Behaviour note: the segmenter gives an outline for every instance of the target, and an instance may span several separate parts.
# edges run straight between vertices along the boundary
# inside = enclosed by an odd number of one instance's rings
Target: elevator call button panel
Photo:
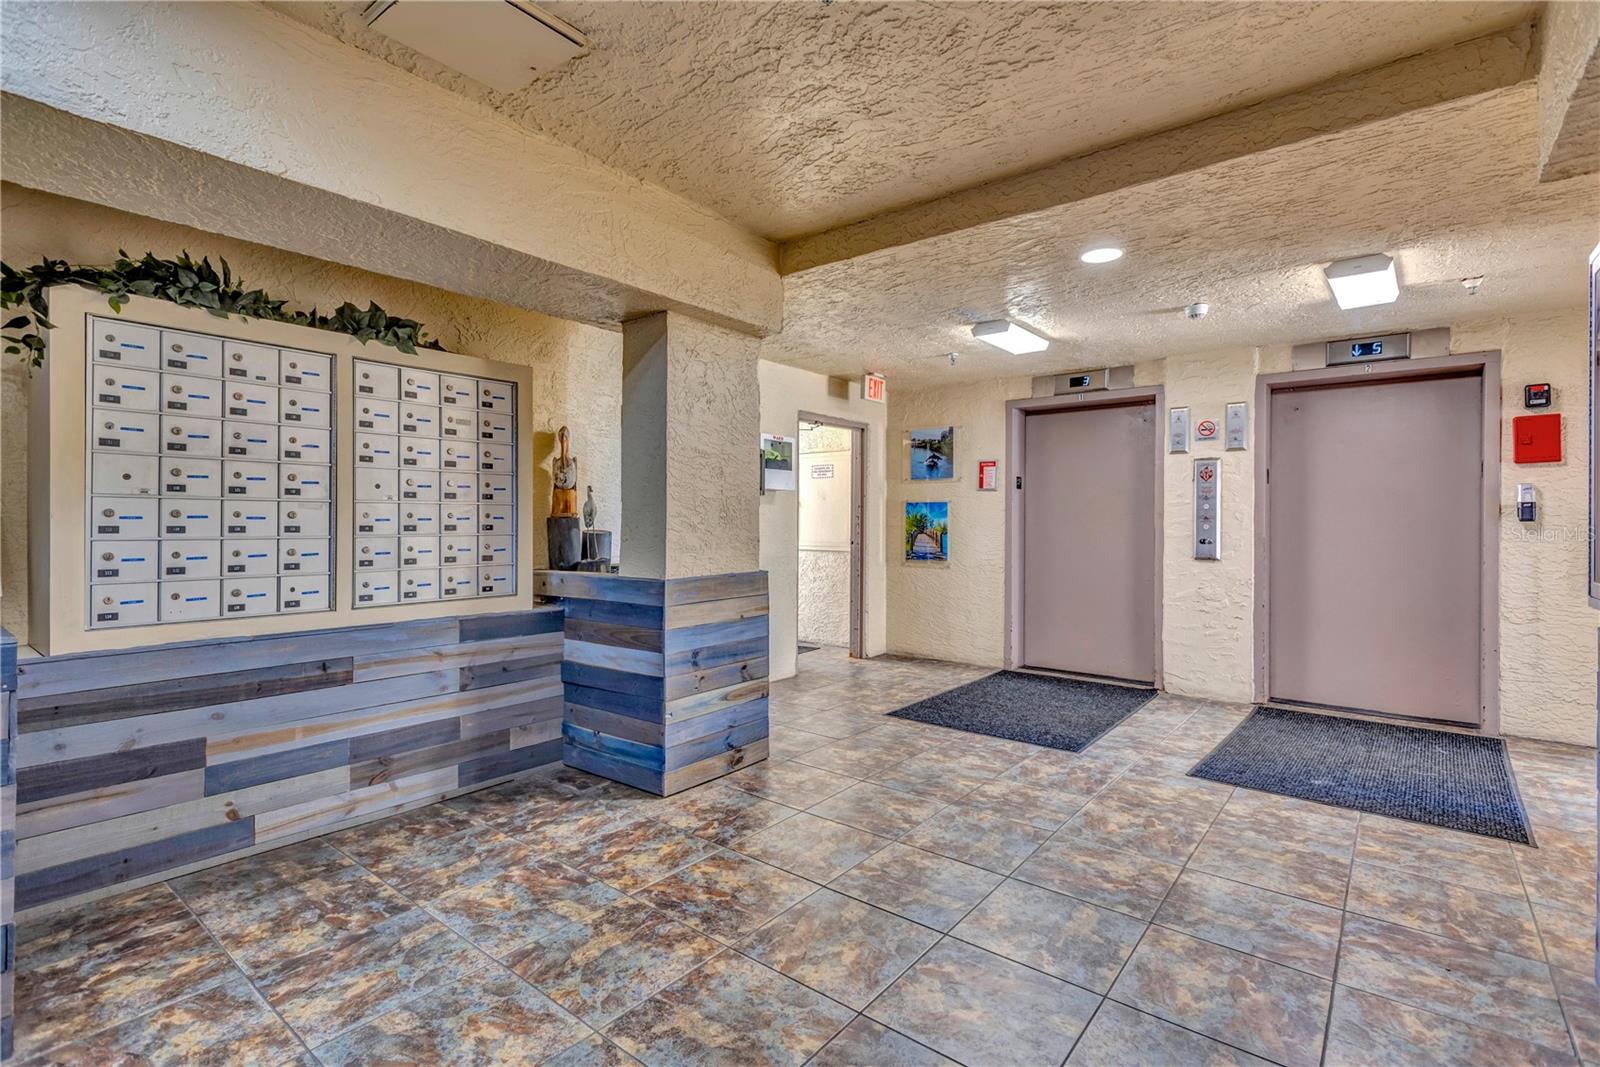
[[[1193,555],[1195,559],[1220,559],[1221,460],[1215,456],[1194,460],[1194,482]]]

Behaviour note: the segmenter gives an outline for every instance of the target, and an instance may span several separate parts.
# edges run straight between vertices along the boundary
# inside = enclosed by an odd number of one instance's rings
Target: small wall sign
[[[830,463],[824,464],[814,464],[810,469],[812,479],[830,479],[834,477],[834,465]]]
[[[862,381],[862,396],[864,400],[879,403],[885,403],[887,385],[885,376],[871,372],[864,374]]]
[[[1196,424],[1195,431],[1195,435],[1197,439],[1206,440],[1214,439],[1218,431],[1218,427],[1215,420],[1207,419],[1202,419]]]
[[[998,460],[980,460],[978,466],[978,490],[983,491],[996,491],[998,486]]]

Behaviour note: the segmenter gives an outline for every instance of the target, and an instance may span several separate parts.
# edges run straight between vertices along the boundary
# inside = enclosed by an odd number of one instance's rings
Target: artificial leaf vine
[[[365,311],[346,301],[329,314],[287,309],[285,301],[272,298],[261,289],[251,289],[234,276],[226,260],[219,257],[220,272],[204,257],[197,264],[185,250],[175,259],[161,259],[148,252],[137,261],[121,250],[116,261],[108,267],[72,265],[63,260],[47,260],[22,271],[0,261],[0,309],[24,308],[23,313],[7,318],[0,330],[6,354],[20,356],[35,368],[42,365],[45,353],[44,331],[51,329],[45,292],[51,285],[76,284],[103,292],[111,308],[119,313],[130,295],[147,296],[203,309],[223,319],[231,315],[296,324],[347,334],[363,342],[376,341],[412,355],[418,348],[443,349],[441,344],[427,336],[421,323],[391,314],[371,301]]]

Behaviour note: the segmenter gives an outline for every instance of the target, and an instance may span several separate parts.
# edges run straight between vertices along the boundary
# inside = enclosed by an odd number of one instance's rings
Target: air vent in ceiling
[[[362,11],[365,23],[406,46],[501,92],[521,90],[540,72],[557,69],[587,49],[589,39],[570,24],[530,4],[511,0],[375,0]]]

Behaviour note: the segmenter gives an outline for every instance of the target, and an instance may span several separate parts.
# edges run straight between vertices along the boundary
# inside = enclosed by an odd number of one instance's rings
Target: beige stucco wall
[[[620,334],[109,209],[5,184],[0,186],[0,257],[14,265],[33,264],[45,256],[84,263],[108,263],[121,248],[136,256],[149,249],[165,257],[186,249],[195,256],[225,257],[237,275],[298,307],[327,309],[347,299],[362,306],[372,299],[394,313],[419,319],[450,351],[533,367],[533,425],[528,427],[526,456],[538,464],[531,505],[539,516],[549,513],[550,462],[559,425],[569,425],[581,485],[593,485],[599,510],[598,526],[617,529],[620,491]],[[26,368],[7,356],[0,377],[0,533],[0,623],[26,640],[27,566],[27,456],[29,447]],[[542,521],[534,521],[534,559],[545,557]],[[224,323],[197,314],[196,329],[222,328]]]
[[[885,431],[889,413],[886,406],[861,400],[859,381],[845,382],[762,359],[758,366],[761,398],[760,432],[797,436],[800,411],[866,424],[864,457],[863,650],[868,657],[882,654],[888,648],[886,579],[885,502],[888,489]],[[760,567],[769,572],[771,675],[776,680],[795,674],[798,609],[798,493],[774,491],[759,496]],[[757,440],[751,438],[752,469]]]
[[[1500,596],[1502,732],[1593,746],[1596,614],[1586,601],[1587,490],[1586,311],[1578,306],[1562,312],[1455,325],[1452,352],[1502,350],[1502,430]],[[1012,474],[1004,468],[1005,401],[1030,395],[1030,381],[1019,379],[891,394],[889,448],[898,458],[902,433],[914,427],[956,424],[960,480],[937,490],[892,472],[886,530],[892,542],[900,536],[903,500],[950,500],[952,557],[948,566],[905,564],[898,543],[889,544],[889,651],[1001,667],[1004,655],[1004,494],[975,491],[976,460],[1000,458],[1002,485]],[[1254,451],[1223,453],[1220,438],[1164,462],[1163,653],[1166,687],[1173,692],[1239,702],[1254,700]],[[1163,384],[1166,406],[1189,406],[1193,418],[1221,418],[1226,402],[1254,401],[1256,375],[1290,370],[1287,347],[1180,354],[1137,367],[1137,384]],[[1565,459],[1562,464],[1518,467],[1511,463],[1510,417],[1520,413],[1522,385],[1547,380],[1555,386],[1555,408],[1565,414]],[[1189,544],[1194,456],[1224,454],[1224,554],[1219,561],[1195,561]],[[1517,481],[1531,481],[1539,490],[1541,521],[1531,527],[1515,521],[1514,496]]]

